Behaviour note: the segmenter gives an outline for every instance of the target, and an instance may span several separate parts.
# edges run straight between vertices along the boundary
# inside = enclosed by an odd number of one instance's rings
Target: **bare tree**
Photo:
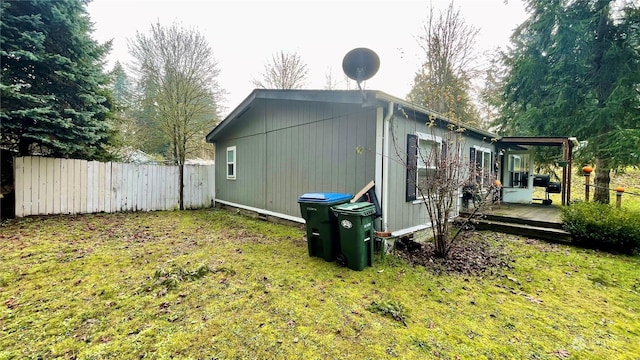
[[[252,82],[255,87],[267,89],[302,89],[306,84],[308,72],[307,65],[301,59],[297,53],[287,53],[281,51],[272,55],[272,59],[264,67],[264,71],[261,75],[261,79],[253,79]]]
[[[480,30],[465,23],[460,11],[455,9],[452,1],[444,12],[435,13],[434,8],[430,9],[428,21],[424,26],[424,34],[418,37],[417,41],[425,53],[426,59],[422,67],[415,76],[413,87],[407,97],[409,101],[446,115],[449,119],[456,119],[472,124],[478,120],[478,113],[473,104],[470,94],[472,87],[471,81],[478,71],[473,67],[476,60],[474,48]]]
[[[336,90],[342,88],[345,90],[350,90],[354,88],[353,81],[346,76],[346,74],[342,74],[342,80],[339,80],[337,76],[334,75],[332,66],[331,68],[330,66],[325,74],[325,81],[324,90]]]
[[[429,130],[423,139],[415,135],[408,135],[406,147],[401,145],[394,131],[394,126],[391,127],[392,142],[398,159],[408,159],[403,165],[407,168],[408,184],[416,187],[416,199],[422,200],[429,218],[430,226],[434,239],[435,255],[445,258],[449,256],[454,244],[461,238],[463,231],[473,227],[473,223],[477,217],[481,216],[481,211],[491,204],[500,186],[494,180],[496,175],[486,171],[475,160],[465,156],[468,149],[464,135],[467,130],[459,123],[454,123],[430,114],[427,126]],[[451,220],[458,212],[461,205],[459,201],[462,192],[463,201],[467,195],[474,203],[468,214],[454,231]],[[400,149],[406,148],[407,153]]]
[[[338,89],[339,83],[339,81],[338,81],[333,73],[333,70],[330,66],[325,74],[325,82],[324,89],[327,90],[334,90]]]
[[[204,36],[196,30],[182,28],[175,24],[164,26],[158,23],[151,26],[149,35],[137,33],[135,39],[129,43],[129,50],[135,60],[134,67],[144,98],[144,102],[149,108],[147,112],[153,119],[160,129],[170,140],[170,154],[179,167],[179,207],[183,210],[184,163],[192,147],[198,148],[204,140],[204,134],[214,126],[218,119],[217,104],[221,93],[217,84],[218,66],[208,42]]]

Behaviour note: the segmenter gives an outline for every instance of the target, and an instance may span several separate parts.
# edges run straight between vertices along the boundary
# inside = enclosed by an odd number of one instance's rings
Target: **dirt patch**
[[[513,260],[506,250],[495,241],[483,238],[476,233],[458,240],[453,246],[447,259],[436,256],[433,242],[417,243],[411,240],[401,240],[396,245],[396,254],[413,265],[423,266],[436,274],[487,275],[497,274],[501,269],[509,268]]]

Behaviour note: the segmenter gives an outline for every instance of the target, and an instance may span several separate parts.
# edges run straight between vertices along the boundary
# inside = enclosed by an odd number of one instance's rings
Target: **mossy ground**
[[[638,359],[640,352],[640,257],[619,256],[487,232],[476,234],[508,252],[513,261],[507,269],[479,276],[437,275],[422,267],[411,267],[397,257],[375,258],[375,265],[360,272],[338,267],[333,263],[309,257],[302,229],[255,220],[219,210],[25,218],[4,224],[0,231],[0,359],[73,358],[85,359],[182,358],[380,359],[385,358],[418,359]]]

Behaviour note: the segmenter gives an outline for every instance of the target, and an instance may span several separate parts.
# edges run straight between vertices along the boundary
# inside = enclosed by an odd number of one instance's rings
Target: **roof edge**
[[[491,139],[496,139],[500,138],[499,135],[479,128],[466,123],[453,121],[448,118],[444,115],[440,113],[421,106],[399,98],[393,96],[381,91],[377,91],[377,99],[382,101],[393,102],[411,110],[421,113],[428,116],[433,115],[439,119],[451,124],[461,123],[465,129],[469,130],[480,135],[487,137]]]

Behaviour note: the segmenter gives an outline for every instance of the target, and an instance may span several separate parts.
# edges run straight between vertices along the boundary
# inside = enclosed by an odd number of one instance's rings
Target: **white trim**
[[[487,152],[492,153],[490,152],[494,152],[492,149],[476,145],[474,145],[473,148],[477,150],[475,151]]]
[[[226,148],[226,169],[225,167],[226,178],[229,180],[236,180],[237,176],[237,155],[236,146],[231,146]],[[229,175],[229,164],[233,164],[233,175]],[[233,151],[233,161],[229,163],[229,152]]]
[[[475,150],[475,159],[471,159],[477,164],[479,152],[481,157],[481,165],[480,163],[481,172],[480,176],[481,182],[480,180],[481,189],[483,189],[489,184],[485,184],[485,179],[489,179],[490,182],[490,177],[493,173],[493,168],[494,164],[491,163],[492,156],[495,152],[488,148],[476,145],[472,146]],[[489,168],[485,170],[485,161],[488,154]],[[487,170],[488,174],[484,172]]]
[[[383,107],[378,107],[376,117],[376,130],[375,167],[374,171],[375,175],[375,190],[376,196],[383,206],[384,203],[383,192],[383,157],[384,153],[383,146],[384,133],[383,135],[384,123],[384,111]],[[384,227],[384,219],[382,222]]]
[[[416,131],[415,133],[417,137],[418,135],[419,140],[423,140],[435,142],[440,144],[443,142],[442,137],[435,135],[424,133]]]
[[[305,224],[305,220],[302,218],[288,215],[267,210],[239,204],[219,199],[215,199],[215,202],[235,207],[255,212],[259,214],[263,214],[273,216],[292,221],[301,223]]]
[[[418,156],[416,167],[416,200],[413,201],[412,204],[420,204],[426,202],[426,197],[420,196],[419,192],[417,188],[419,183],[420,169],[437,169],[436,165],[426,164],[420,149],[420,141],[429,142],[433,144],[433,148],[439,148],[441,152],[443,145],[443,140],[441,136],[419,132],[417,130],[415,133],[418,138],[417,144]]]
[[[423,224],[415,226],[391,232],[392,236],[402,236],[408,234],[413,233],[417,231],[424,230],[430,228],[431,226],[424,224]]]
[[[388,226],[390,215],[389,213],[390,203],[389,189],[390,185],[390,156],[391,158],[390,122],[394,115],[394,102],[390,101],[388,104],[387,116],[383,120],[383,156],[382,181],[383,195],[381,200],[382,202],[382,231],[388,231]]]
[[[392,236],[401,236],[412,233],[422,230],[429,229],[431,228],[431,223],[429,222],[426,224],[422,224],[407,228],[399,230],[398,230],[391,232]],[[455,217],[459,216],[459,211],[456,211],[456,214],[452,215],[449,219],[449,221],[454,221]]]

